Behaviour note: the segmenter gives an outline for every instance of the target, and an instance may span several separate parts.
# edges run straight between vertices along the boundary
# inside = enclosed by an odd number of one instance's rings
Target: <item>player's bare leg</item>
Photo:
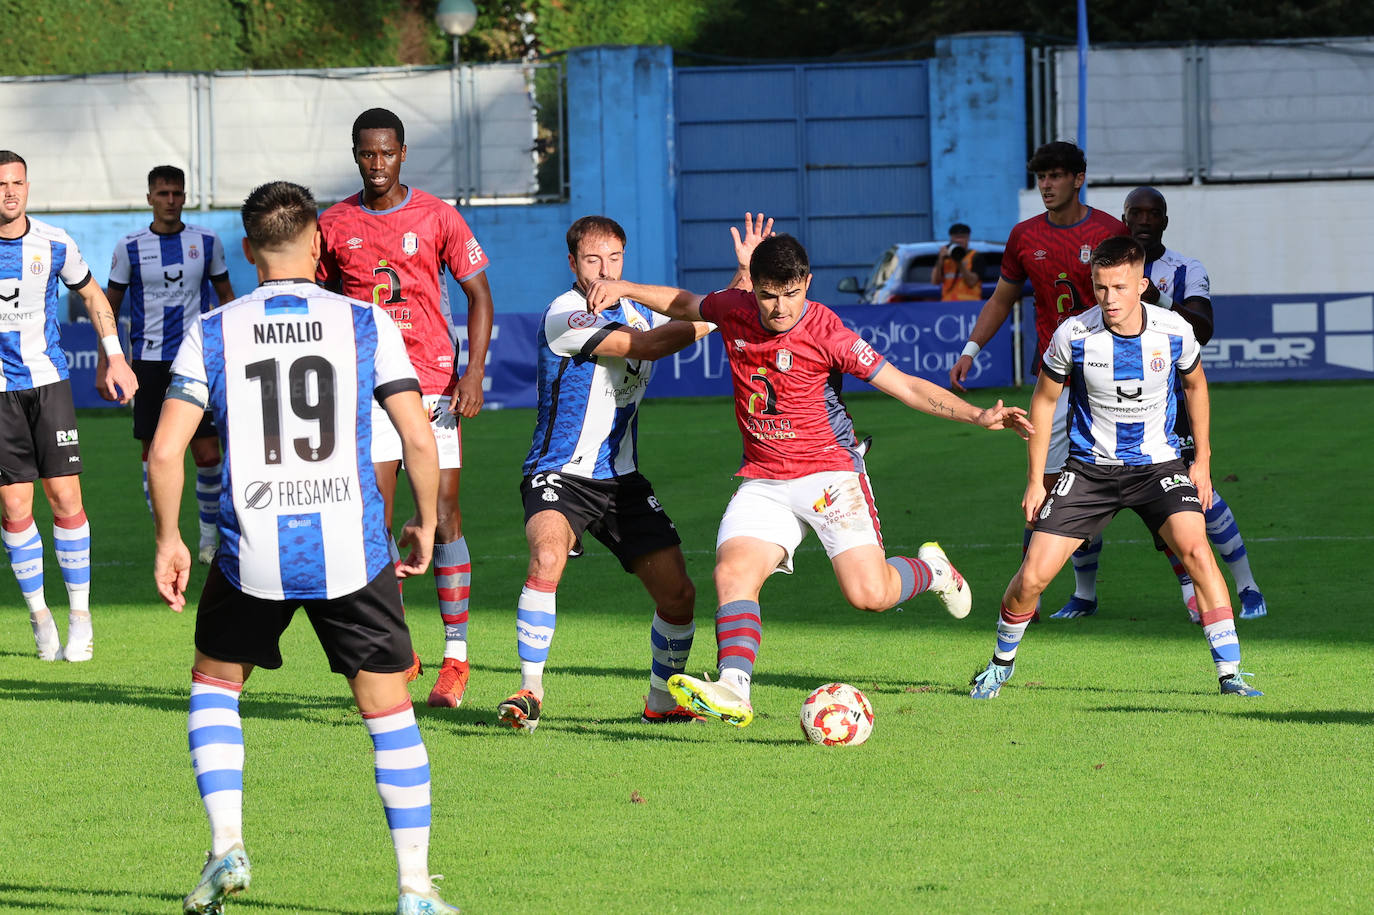
[[[45,661],[57,660],[61,647],[60,636],[45,599],[42,537],[32,516],[33,483],[26,482],[0,486],[0,503],[3,507],[3,540],[9,561],[27,606],[38,658]]]
[[[1000,691],[1001,686],[1011,677],[1019,644],[1034,614],[1041,594],[1058,573],[1081,542],[1080,538],[1073,538],[1037,531],[1030,538],[1022,564],[1009,583],[1002,599],[994,653],[986,668],[972,679],[971,697],[981,699],[994,698]]]
[[[655,605],[655,614],[651,626],[651,653],[650,684],[642,719],[645,723],[699,721],[700,716],[679,705],[667,689],[667,679],[684,672],[693,641],[695,587],[687,573],[683,554],[679,546],[671,546],[637,557],[632,564],[632,570],[641,581]]]
[[[222,468],[218,438],[213,435],[191,439],[190,449],[196,469],[196,495],[198,507],[199,527],[198,561],[202,564],[208,564],[213,559],[218,543],[218,513],[221,490],[221,478]]]
[[[373,463],[374,471],[379,491],[383,498],[384,514],[388,545],[393,565],[399,564],[401,557],[400,551],[392,532],[393,508],[401,462],[396,461]],[[407,672],[407,682],[415,681],[424,670],[417,651],[413,656],[412,666]],[[397,587],[403,598],[404,594],[401,579],[397,578]]]
[[[969,587],[936,543],[928,542],[921,547],[916,558],[897,556],[887,559],[881,546],[867,545],[853,547],[832,557],[832,566],[845,599],[857,609],[872,612],[881,612],[928,590],[937,592],[949,613],[957,618],[966,617],[971,607],[971,593]]]
[[[521,669],[521,688],[497,707],[500,722],[517,730],[531,731],[538,725],[544,693],[542,678],[556,623],[556,590],[576,539],[566,518],[559,512],[550,510],[535,513],[526,524],[526,533],[530,554],[527,575],[517,606],[517,646]]]
[[[1200,513],[1184,511],[1169,516],[1159,530],[1161,537],[1178,558],[1193,581],[1204,633],[1207,639],[1223,695],[1257,696],[1261,694],[1242,679],[1241,654],[1235,627],[1228,588],[1217,564],[1206,532],[1204,516]]]

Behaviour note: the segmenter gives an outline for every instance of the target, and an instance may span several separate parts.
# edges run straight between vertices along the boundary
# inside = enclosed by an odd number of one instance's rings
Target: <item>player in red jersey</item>
[[[462,528],[459,504],[461,445],[459,418],[476,416],[484,401],[482,381],[494,310],[486,274],[487,258],[458,210],[432,195],[400,183],[400,168],[406,157],[404,125],[390,110],[375,108],[361,113],[352,127],[353,155],[363,181],[362,191],[326,210],[318,220],[324,243],[316,279],[326,287],[385,308],[400,329],[411,362],[417,373],[439,450],[440,482],[434,554],[435,579],[445,632],[444,660],[429,705],[457,707],[468,680],[467,627],[471,561]],[[371,456],[385,503],[388,530],[401,458],[400,439],[389,421],[375,404]],[[467,297],[469,363],[465,372],[458,377],[443,274],[445,268],[455,277]],[[417,654],[411,679],[420,673]],[[393,558],[400,558],[393,540]]]
[[[1121,220],[1081,203],[1078,195],[1087,175],[1084,151],[1072,143],[1057,141],[1041,145],[1026,165],[1035,176],[1046,212],[1018,223],[1011,232],[1002,259],[1002,275],[994,291],[982,309],[962,353],[948,374],[953,388],[964,392],[964,383],[976,357],[1018,304],[1026,279],[1032,283],[1038,354],[1044,353],[1057,326],[1068,317],[1095,304],[1089,262],[1092,250],[1105,238],[1130,234]],[[1068,454],[1067,415],[1068,391],[1058,402],[1044,478],[1046,490],[1051,490]],[[1031,527],[1027,526],[1023,534],[1023,552],[1029,542]],[[1035,360],[1033,371],[1039,372],[1039,359]]]
[[[731,366],[736,418],[744,440],[744,459],[738,475],[746,478],[730,502],[719,528],[714,579],[718,600],[716,627],[720,681],[712,682],[679,674],[668,679],[669,690],[682,705],[743,728],[752,718],[750,683],[761,637],[760,590],[772,572],[791,572],[794,553],[808,529],[815,530],[828,554],[845,599],[860,610],[882,611],[927,590],[935,590],[951,615],[962,619],[971,609],[970,589],[935,541],[925,543],[914,557],[885,558],[876,506],[839,386],[841,372],[851,374],[919,411],[992,429],[1015,428],[1024,438],[1031,431],[1024,411],[1001,403],[982,411],[930,382],[906,374],[887,362],[828,308],[805,297],[812,279],[806,250],[790,235],[762,239],[747,261],[753,292],[730,288],[702,297],[680,289],[607,281],[594,284],[588,292],[589,307],[598,310],[627,296],[673,318],[711,321],[718,325]]]

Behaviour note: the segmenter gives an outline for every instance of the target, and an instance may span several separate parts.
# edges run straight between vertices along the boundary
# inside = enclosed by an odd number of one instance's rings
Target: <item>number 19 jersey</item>
[[[229,582],[244,593],[266,599],[316,599],[341,597],[362,588],[390,563],[382,503],[371,461],[371,403],[397,392],[420,389],[397,327],[382,309],[329,292],[306,280],[274,281],[201,317],[185,338],[172,367],[174,396],[204,403],[213,413],[225,452],[219,513],[221,548],[216,560]]]

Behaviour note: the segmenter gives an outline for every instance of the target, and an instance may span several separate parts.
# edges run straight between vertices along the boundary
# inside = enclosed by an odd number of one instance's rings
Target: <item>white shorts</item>
[[[431,427],[436,441],[440,470],[461,468],[461,438],[459,418],[448,411],[449,396],[441,395],[424,395],[422,401],[431,418]],[[401,439],[385,410],[374,402],[372,409],[372,432],[371,459],[374,464],[403,460],[403,452]]]
[[[716,548],[732,538],[751,537],[779,545],[785,550],[785,556],[774,571],[792,573],[794,553],[809,529],[814,529],[828,556],[832,557],[854,547],[868,545],[882,546],[877,510],[867,476],[853,471],[825,471],[790,480],[749,479],[740,485],[730,502],[720,524]]]
[[[1045,474],[1058,474],[1063,468],[1068,456],[1069,447],[1068,424],[1069,390],[1066,384],[1056,403],[1045,470]]]

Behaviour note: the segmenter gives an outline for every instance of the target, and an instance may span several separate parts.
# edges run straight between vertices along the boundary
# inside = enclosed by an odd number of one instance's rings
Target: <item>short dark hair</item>
[[[17,163],[24,167],[25,173],[27,172],[27,164],[23,157],[13,151],[7,150],[0,150],[0,166]]]
[[[952,236],[956,234],[971,234],[971,229],[968,225],[961,223],[955,223],[949,227],[948,234]]]
[[[1110,237],[1099,244],[1092,252],[1090,262],[1091,268],[1109,268],[1129,264],[1143,264],[1147,255],[1142,244],[1131,235]]]
[[[806,250],[796,238],[786,233],[767,237],[757,245],[749,264],[751,279],[755,286],[761,283],[774,286],[785,285],[804,279],[810,274],[809,260]]]
[[[1060,169],[1074,175],[1086,173],[1086,161],[1084,151],[1074,144],[1066,141],[1054,141],[1045,144],[1037,149],[1027,164],[1028,171],[1035,174]]]
[[[317,207],[313,195],[306,187],[286,181],[275,181],[258,186],[246,198],[241,208],[242,221],[248,243],[255,249],[281,249],[298,238],[306,229],[317,223]]]
[[[395,132],[397,142],[401,145],[405,145],[405,130],[402,122],[398,116],[387,108],[371,108],[361,113],[355,120],[352,127],[352,147],[357,150],[360,140],[360,135],[363,130],[376,129],[389,129]]]
[[[580,243],[585,237],[595,235],[609,235],[618,239],[623,247],[627,242],[627,236],[622,227],[614,220],[604,216],[596,215],[589,215],[577,219],[569,228],[566,235],[569,254],[576,258]]]
[[[156,182],[185,185],[185,173],[181,168],[171,165],[158,165],[151,169],[147,176],[147,183],[150,190]]]

